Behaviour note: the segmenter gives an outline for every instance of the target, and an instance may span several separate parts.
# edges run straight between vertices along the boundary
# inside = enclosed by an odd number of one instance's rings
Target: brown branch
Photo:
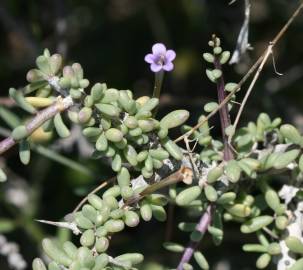
[[[75,208],[72,213],[74,214],[75,213],[81,208],[88,199],[89,195],[95,194],[96,193],[100,190],[105,187],[109,184],[116,180],[116,177],[113,177],[111,178],[106,181],[100,182],[102,183],[93,190],[86,196],[85,196]]]
[[[31,134],[44,123],[48,120],[55,116],[56,114],[66,110],[72,106],[73,105],[73,101],[71,97],[70,96],[63,99],[60,97],[58,97],[57,101],[53,104],[45,109],[38,112],[35,117],[30,120],[25,126],[27,130],[27,134],[29,135]],[[0,142],[0,155],[7,151],[17,143],[11,136],[8,137]]]

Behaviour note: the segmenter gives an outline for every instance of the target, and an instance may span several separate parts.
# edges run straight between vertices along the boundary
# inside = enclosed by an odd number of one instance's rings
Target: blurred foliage
[[[92,81],[104,81],[110,86],[122,89],[132,89],[136,96],[152,94],[153,76],[143,59],[155,42],[162,42],[177,52],[174,72],[165,78],[163,94],[159,114],[163,115],[168,111],[181,106],[192,113],[191,122],[196,121],[202,110],[205,103],[216,99],[215,89],[208,81],[204,73],[205,64],[202,60],[202,53],[206,49],[207,41],[213,32],[222,37],[225,49],[233,50],[243,21],[244,1],[240,0],[229,6],[229,0],[157,0],[92,0],[88,1],[72,0],[1,0],[0,5],[0,79],[1,83],[0,96],[0,106],[14,106],[6,98],[10,86],[16,87],[24,85],[26,71],[34,66],[35,57],[40,54],[45,47],[63,54],[67,60],[80,62],[86,71],[86,76]],[[43,236],[57,233],[55,229],[45,225],[38,224],[34,219],[61,220],[65,214],[70,212],[80,199],[103,180],[111,176],[109,167],[97,161],[88,161],[84,151],[79,145],[54,142],[52,149],[60,149],[62,155],[86,166],[91,170],[93,176],[81,173],[68,166],[54,162],[37,150],[29,166],[23,167],[17,158],[16,149],[10,151],[0,158],[0,164],[6,163],[11,181],[0,186],[0,218],[8,218],[0,228],[0,233],[6,233],[9,239],[15,241],[20,245],[21,251],[28,262],[41,251],[36,247]],[[274,57],[278,71],[284,74],[281,78],[274,71],[271,60],[268,62],[245,110],[243,119],[254,119],[257,113],[265,110],[272,118],[278,115],[286,121],[295,123],[299,129],[303,129],[301,84],[303,80],[302,17],[300,17],[274,51]],[[270,40],[285,22],[300,1],[294,0],[253,0],[252,3],[249,41],[254,49],[247,54],[241,63],[235,66],[226,67],[225,76],[234,81],[238,81],[264,49]],[[162,269],[155,266],[153,261],[173,265],[178,258],[161,249],[161,243],[173,235],[174,239],[186,241],[186,235],[178,235],[174,224],[169,224],[171,231],[153,221],[148,224],[142,224],[135,230],[129,229],[112,243],[111,252],[114,254],[126,249],[130,251],[141,250],[150,264],[143,269]],[[243,241],[234,225],[229,228],[223,245],[219,248],[213,247],[207,237],[200,246],[216,269],[254,269],[254,258],[241,252]],[[0,257],[0,269],[7,269],[6,261]],[[0,131],[3,136],[8,127],[0,122]],[[178,221],[182,215],[182,210],[174,213]],[[60,232],[61,237],[69,237]],[[214,118],[214,124],[219,118]],[[247,267],[249,261],[251,266]]]

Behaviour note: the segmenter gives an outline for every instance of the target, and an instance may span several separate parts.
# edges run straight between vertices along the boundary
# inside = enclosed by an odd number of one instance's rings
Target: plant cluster
[[[134,98],[132,91],[109,88],[103,83],[97,83],[90,87],[80,64],[76,63],[62,67],[62,57],[57,54],[51,55],[47,49],[36,61],[37,68],[29,71],[26,77],[29,83],[25,88],[17,90],[11,87],[9,94],[22,109],[34,115],[33,119],[14,128],[10,136],[0,143],[0,154],[15,144],[19,145],[20,160],[25,164],[30,162],[31,136],[38,128],[48,138],[55,132],[63,139],[71,135],[66,121],[80,125],[84,136],[95,146],[92,157],[109,163],[116,175],[111,186],[101,196],[90,193],[82,204],[61,225],[71,229],[79,238],[79,243],[65,242],[61,244],[52,239],[43,239],[42,248],[50,260],[47,267],[41,259],[33,260],[33,270],[70,270],[137,269],[144,258],[141,253],[125,253],[115,257],[111,257],[109,249],[111,239],[126,227],[136,227],[141,220],[149,221],[153,218],[165,222],[166,212],[164,206],[168,203],[183,207],[191,217],[199,217],[196,223],[184,221],[178,224],[179,230],[189,233],[189,246],[172,242],[163,243],[167,250],[183,254],[177,269],[192,269],[194,261],[202,269],[210,269],[207,260],[199,249],[199,244],[205,233],[210,233],[215,245],[220,245],[224,239],[224,222],[239,222],[241,234],[255,234],[257,241],[243,245],[244,252],[254,252],[259,254],[256,264],[257,269],[265,269],[271,262],[277,264],[279,269],[298,270],[303,268],[302,209],[303,137],[295,127],[289,124],[283,124],[280,118],[271,119],[266,113],[261,113],[255,122],[250,122],[240,129],[231,123],[229,112],[236,102],[239,85],[232,82],[224,83],[222,67],[230,59],[230,52],[222,49],[220,39],[214,36],[209,43],[212,52],[203,53],[203,57],[212,67],[206,70],[206,75],[217,88],[218,102],[207,103],[204,107],[206,113],[220,112],[222,139],[214,138],[208,122],[209,116],[202,114],[194,128],[185,124],[190,112],[183,110],[172,111],[161,119],[157,119],[157,109],[164,72],[172,70],[175,53],[161,44],[153,46],[153,53],[145,57],[156,77],[154,96]],[[169,130],[180,126],[184,135],[173,141],[169,136]],[[0,170],[1,180],[7,179],[4,172]],[[176,143],[181,140],[185,141],[183,147]],[[168,192],[159,191],[165,187],[169,187]]]

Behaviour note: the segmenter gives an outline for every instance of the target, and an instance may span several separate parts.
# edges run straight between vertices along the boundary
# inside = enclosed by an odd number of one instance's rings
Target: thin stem
[[[209,205],[204,213],[201,217],[200,220],[195,229],[197,231],[204,235],[207,230],[209,225],[210,225],[212,218],[213,205]],[[188,263],[191,259],[200,242],[201,241],[190,241],[187,247],[184,251],[181,259],[177,268],[177,270],[181,270],[185,269],[183,267],[184,263]]]
[[[113,177],[108,180],[104,182],[103,182],[92,191],[80,201],[80,202],[73,211],[72,213],[76,213],[81,207],[88,199],[89,195],[95,194],[97,192],[108,185],[109,183],[113,182],[116,178],[117,177]]]
[[[231,122],[229,113],[228,108],[228,104],[224,104],[220,110],[219,111],[220,120],[221,124],[221,129],[224,147],[223,155],[223,159],[226,161],[230,160],[234,158],[234,155],[230,145],[228,142],[228,137],[226,133],[226,128],[230,126]],[[223,74],[222,74],[220,78],[217,81],[217,88],[218,102],[219,104],[223,102],[226,97],[225,90],[225,86]],[[222,68],[219,60],[216,56],[214,63],[215,68],[222,71]]]
[[[153,97],[158,98],[159,100],[161,92],[161,91],[164,75],[164,71],[162,70],[160,71],[155,73],[155,81],[154,86]]]
[[[233,91],[232,90],[219,105],[216,109],[207,115],[207,117],[201,121],[196,124],[193,128],[181,136],[176,139],[175,142],[178,142],[182,140],[186,137],[188,137],[196,130],[201,126],[219,111],[232,97],[234,95],[256,70],[259,67],[267,52],[267,47],[266,49],[254,64],[245,75],[238,84]],[[293,21],[298,16],[300,12],[303,8],[303,2],[302,2],[287,22],[275,37],[271,43],[273,48],[284,35]]]
[[[25,125],[27,132],[28,135],[32,134],[32,133],[44,123],[48,120],[55,116],[56,114],[66,110],[72,106],[73,102],[72,98],[69,96],[65,98],[58,97],[57,101],[53,104],[45,109],[38,112],[35,117],[31,120]],[[0,142],[0,155],[2,154],[12,147],[18,143],[18,142],[13,139],[12,136],[10,136]]]
[[[156,98],[160,99],[161,92],[164,76],[164,71],[162,70],[160,71],[155,73],[155,80],[154,84],[153,97]],[[156,115],[158,111],[158,107],[156,107],[153,112],[153,116],[155,116]]]
[[[246,104],[256,82],[269,56],[271,55],[272,51],[272,45],[271,43],[268,47],[266,54],[259,66],[251,83],[241,103],[241,105],[236,116],[236,118],[233,124],[233,130],[236,130],[238,124],[243,111]],[[230,145],[233,135],[232,133],[228,138],[228,145]]]

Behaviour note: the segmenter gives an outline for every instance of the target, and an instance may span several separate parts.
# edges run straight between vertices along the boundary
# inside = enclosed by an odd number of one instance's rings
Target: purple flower
[[[145,57],[145,61],[150,64],[150,67],[153,72],[158,72],[162,70],[166,71],[170,71],[173,70],[174,66],[172,62],[175,58],[176,54],[174,50],[167,50],[164,44],[160,43],[157,43],[153,45],[152,50],[152,54],[147,54]]]

